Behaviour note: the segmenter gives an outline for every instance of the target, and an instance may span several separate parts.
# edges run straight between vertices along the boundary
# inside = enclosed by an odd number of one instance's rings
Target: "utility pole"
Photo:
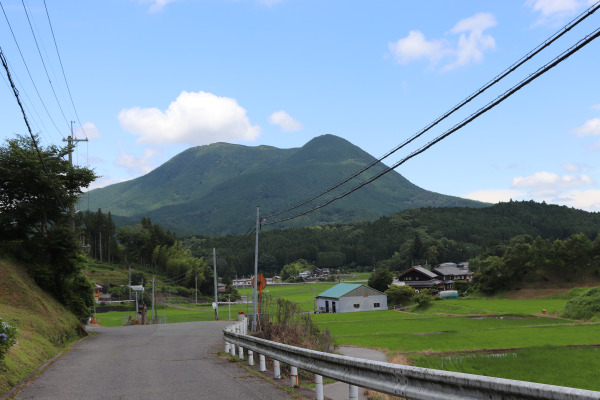
[[[256,223],[255,249],[255,258],[254,273],[254,277],[253,308],[253,312],[252,331],[255,332],[257,331],[257,291],[258,281],[257,283],[258,275],[258,249],[259,227],[259,206],[257,206]]]
[[[64,139],[62,140],[67,142],[69,147],[73,147],[73,142],[88,141],[88,139],[75,139],[73,133],[73,125],[74,121],[71,121],[71,135],[66,139],[62,138]],[[74,233],[75,229],[75,224],[74,213],[75,213],[74,209],[74,205],[73,204],[70,208],[70,221],[71,229]],[[69,162],[72,167],[73,165],[72,152],[70,149],[69,154]]]
[[[213,272],[214,278],[214,295],[216,307],[215,310],[215,320],[219,320],[218,309],[218,281],[216,265],[216,250],[217,249],[213,248],[213,262],[214,274]]]
[[[129,299],[131,302],[131,264],[129,264],[129,286],[128,284],[129,290]]]
[[[196,273],[195,280],[195,302],[197,305],[197,275]]]
[[[152,282],[152,324],[156,323],[155,322],[155,278],[153,275]]]

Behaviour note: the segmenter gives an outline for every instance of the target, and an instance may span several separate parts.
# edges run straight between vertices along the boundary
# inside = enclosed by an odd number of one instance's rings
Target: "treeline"
[[[472,290],[490,294],[502,289],[517,288],[524,282],[557,280],[570,281],[577,278],[584,278],[592,274],[597,278],[600,274],[600,234],[592,242],[586,235],[579,233],[572,236],[565,240],[558,240],[552,241],[538,237],[534,239],[529,235],[520,235],[513,238],[508,246],[495,246],[472,260],[469,265],[475,272]]]
[[[284,266],[297,260],[303,259],[319,267],[360,269],[367,270],[383,267],[396,271],[402,271],[414,265],[433,265],[445,262],[457,262],[466,261],[494,249],[499,252],[514,237],[524,234],[549,240],[566,240],[572,235],[581,233],[593,241],[600,230],[600,215],[566,207],[532,202],[511,202],[480,209],[466,208],[425,208],[408,210],[375,221],[341,225],[329,225],[281,230],[261,230],[259,237],[259,269],[268,274],[277,274]],[[182,244],[198,257],[208,256],[215,247],[220,258],[219,263],[225,274],[246,276],[254,272],[254,233],[245,237],[228,236],[224,237],[198,235],[184,239]]]
[[[153,224],[150,218],[143,217],[138,224],[131,226],[122,226],[117,229],[110,212],[104,214],[101,209],[94,213],[89,212],[79,213],[78,222],[80,236],[84,244],[83,248],[91,258],[101,261],[120,264],[125,266],[131,264],[147,268],[166,275],[172,282],[178,285],[191,288],[197,284],[200,291],[206,294],[211,294],[214,286],[212,269],[208,266],[202,257],[196,257],[178,241],[176,235],[157,224]]]

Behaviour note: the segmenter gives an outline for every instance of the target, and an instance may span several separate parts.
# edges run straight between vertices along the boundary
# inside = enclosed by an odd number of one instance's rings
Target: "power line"
[[[550,62],[546,64],[494,100],[471,115],[467,118],[427,144],[368,180],[358,185],[346,192],[310,209],[287,218],[283,218],[272,222],[263,222],[262,225],[271,225],[291,220],[315,211],[345,197],[372,182],[403,164],[410,159],[422,153],[431,147],[471,122],[486,112],[490,110],[527,85],[542,75],[597,38],[600,34],[600,27],[588,35]]]
[[[366,171],[420,137],[434,127],[493,86],[550,45],[594,13],[600,8],[600,1],[597,2],[556,32],[520,59],[473,93],[408,139],[382,156],[347,178],[322,192],[305,201],[281,211],[267,215],[265,219],[282,214],[298,208],[309,203],[338,188]]]
[[[0,0],[0,7],[1,7],[8,25],[21,57],[31,81],[40,101],[52,123],[61,137],[65,138],[56,124],[44,102],[41,96],[29,69],[24,57],[11,25],[3,5]]]
[[[53,182],[50,176],[34,136],[32,133],[26,114],[19,98],[19,93],[12,80],[5,57],[0,47],[0,58],[3,65],[6,71],[8,79],[12,88],[18,104],[22,112],[24,120],[28,129],[30,135],[33,142],[34,147],[37,153],[41,163],[43,167],[47,178],[53,190],[55,196],[61,207],[61,208],[65,208],[57,192]]]
[[[53,93],[59,108],[68,128],[69,124],[59,101],[53,84],[51,80],[42,55],[40,49],[30,18],[24,0],[22,0],[23,7],[25,11],[30,28],[41,60],[47,77]]]
[[[79,118],[72,96],[68,83],[60,55],[57,44],[55,35],[53,29],[48,10],[46,3],[46,0],[44,0],[44,4],[46,12],[52,35],[56,50],[60,65],[67,89],[72,106],[82,131],[87,140],[87,135]]]

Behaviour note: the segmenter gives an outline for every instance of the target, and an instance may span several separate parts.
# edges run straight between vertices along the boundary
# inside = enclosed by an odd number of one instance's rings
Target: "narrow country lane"
[[[113,328],[91,327],[89,331],[95,331],[89,337],[74,345],[71,351],[60,358],[16,395],[14,399],[87,399],[139,399],[150,400],[157,399],[290,399],[286,393],[230,362],[216,357],[214,352],[222,348],[222,329],[231,322],[217,321],[141,326],[129,326]]]

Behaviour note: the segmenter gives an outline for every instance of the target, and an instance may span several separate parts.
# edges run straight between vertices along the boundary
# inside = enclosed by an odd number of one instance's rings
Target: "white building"
[[[319,313],[337,313],[382,310],[387,310],[387,295],[365,285],[357,284],[340,283],[321,293],[316,297],[317,303],[317,309]]]

